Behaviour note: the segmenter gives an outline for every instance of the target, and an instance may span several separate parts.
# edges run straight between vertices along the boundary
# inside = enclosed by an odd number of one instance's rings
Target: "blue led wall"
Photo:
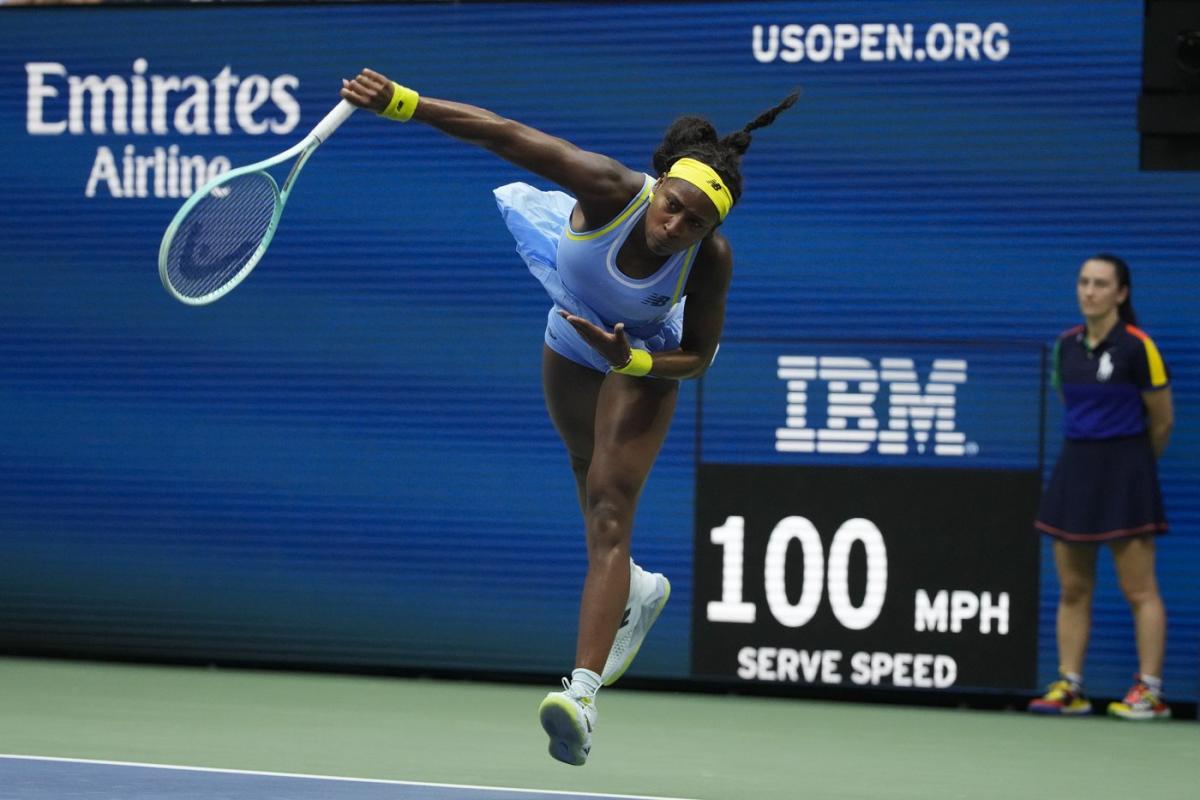
[[[216,170],[261,159],[297,142],[336,102],[340,81],[368,64],[426,94],[479,104],[644,169],[663,129],[680,113],[702,113],[729,132],[800,85],[804,99],[756,137],[744,163],[746,195],[723,227],[736,255],[723,350],[702,386],[689,383],[638,512],[635,557],[671,576],[676,594],[631,674],[685,680],[691,672],[694,546],[697,471],[702,460],[811,467],[1039,471],[1058,451],[1058,402],[1042,385],[1042,352],[1060,330],[1075,324],[1074,271],[1090,253],[1113,250],[1134,266],[1136,308],[1171,366],[1179,427],[1161,466],[1172,531],[1161,543],[1160,577],[1170,616],[1167,694],[1195,700],[1200,669],[1200,503],[1197,499],[1200,356],[1195,287],[1200,176],[1137,170],[1142,3],[1138,2],[983,2],[488,4],[33,8],[0,9],[0,270],[0,652],[320,666],[557,673],[570,669],[583,564],[582,531],[566,457],[540,400],[539,356],[547,299],[518,259],[490,192],[525,173],[433,130],[355,114],[305,167],[268,255],[242,286],[209,308],[183,307],[159,286],[155,260],[162,231],[188,192]],[[828,386],[792,403],[779,358],[857,360],[867,370],[912,369],[922,398],[938,370],[955,375],[950,427],[911,428],[903,454],[881,448],[786,451],[776,445],[794,405],[826,409]],[[1105,556],[1088,675],[1094,694],[1119,694],[1136,668],[1130,619]],[[1053,674],[1055,580],[1043,546],[1033,688]],[[889,414],[882,377],[877,398],[858,403]],[[936,547],[968,518],[929,532]],[[1035,534],[1013,524],[1014,548]]]

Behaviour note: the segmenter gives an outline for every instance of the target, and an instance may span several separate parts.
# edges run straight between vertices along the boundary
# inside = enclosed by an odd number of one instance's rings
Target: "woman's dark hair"
[[[684,116],[677,119],[667,130],[661,143],[653,154],[652,163],[656,174],[663,175],[680,158],[689,157],[701,161],[714,169],[726,182],[736,204],[742,192],[741,157],[751,144],[751,132],[771,124],[779,114],[793,105],[801,94],[797,90],[772,108],[762,113],[740,130],[721,138],[708,120],[698,116]]]
[[[1112,265],[1114,270],[1119,287],[1127,287],[1126,299],[1118,307],[1119,318],[1125,323],[1136,326],[1137,319],[1132,302],[1132,280],[1129,266],[1124,260],[1110,253],[1101,253],[1093,256],[1091,260],[1103,261]]]

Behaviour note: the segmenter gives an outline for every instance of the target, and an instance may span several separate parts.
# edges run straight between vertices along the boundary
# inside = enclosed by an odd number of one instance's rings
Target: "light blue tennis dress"
[[[654,352],[677,349],[681,342],[684,301],[682,292],[700,244],[672,256],[651,276],[637,280],[622,273],[616,263],[617,253],[648,208],[654,179],[646,174],[642,190],[616,218],[597,230],[582,232],[573,231],[569,221],[576,200],[562,191],[542,191],[524,183],[510,183],[493,191],[505,222],[517,243],[517,251],[535,277],[540,281],[555,304],[549,313],[544,342],[553,350],[576,363],[607,373],[611,366],[558,313],[559,308],[609,330],[622,321],[631,346]]]

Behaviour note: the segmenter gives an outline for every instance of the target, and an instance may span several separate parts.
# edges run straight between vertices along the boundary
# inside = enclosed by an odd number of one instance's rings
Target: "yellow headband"
[[[720,220],[724,220],[734,203],[732,194],[716,171],[702,162],[695,159],[685,157],[676,161],[667,172],[667,177],[678,178],[692,184],[704,192],[712,201],[718,212]]]

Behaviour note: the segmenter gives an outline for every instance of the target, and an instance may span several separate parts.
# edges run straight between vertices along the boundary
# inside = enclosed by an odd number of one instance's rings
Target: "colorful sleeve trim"
[[[1160,388],[1167,385],[1168,379],[1164,362],[1153,340],[1143,331],[1132,325],[1126,325],[1126,330],[1141,341],[1145,349],[1149,371],[1151,387]]]
[[[1085,326],[1081,324],[1072,327],[1064,331],[1058,336],[1058,340],[1065,339],[1080,333],[1084,330]]]

